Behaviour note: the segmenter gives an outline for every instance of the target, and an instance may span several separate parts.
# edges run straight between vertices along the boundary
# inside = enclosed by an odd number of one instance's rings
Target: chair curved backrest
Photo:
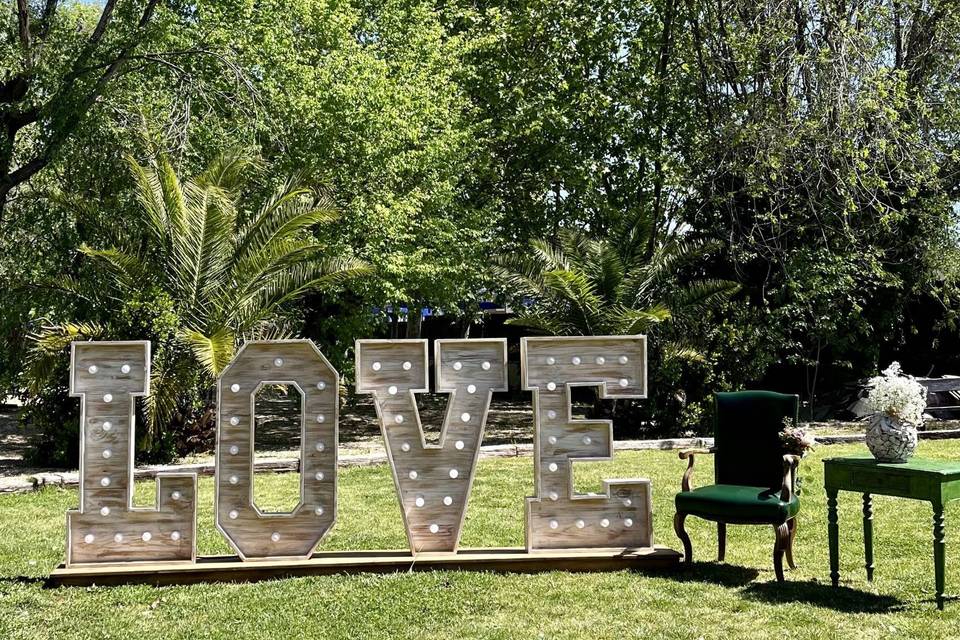
[[[795,394],[784,394],[768,391],[715,392],[715,417],[714,426],[715,448],[715,479],[718,484],[732,484],[762,487],[779,488],[783,478],[783,451],[779,433],[784,429],[783,419],[787,417],[797,421],[799,410],[799,396]]]

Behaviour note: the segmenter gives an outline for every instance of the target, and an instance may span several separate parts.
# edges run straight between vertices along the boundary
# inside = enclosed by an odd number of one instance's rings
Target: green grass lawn
[[[802,509],[795,554],[799,567],[783,586],[774,582],[771,557],[774,533],[770,527],[729,527],[727,564],[700,562],[679,572],[639,573],[507,575],[461,572],[316,577],[247,584],[214,584],[158,588],[148,586],[45,589],[41,579],[64,558],[65,511],[77,505],[77,491],[52,489],[33,494],[0,496],[0,638],[434,638],[699,638],[960,638],[960,601],[948,601],[945,613],[938,612],[933,602],[932,515],[927,504],[884,497],[875,498],[876,580],[868,585],[863,572],[859,495],[840,494],[842,587],[829,586],[825,498],[822,487],[822,456],[865,452],[863,445],[822,447],[802,465]],[[387,466],[341,471],[339,519],[322,549],[405,549],[405,537]],[[485,460],[478,470],[462,542],[466,546],[521,546],[523,498],[532,491],[532,458]],[[654,483],[656,541],[679,548],[672,529],[673,501],[684,466],[673,451],[620,453],[613,463],[580,463],[576,482],[580,491],[599,490],[600,477],[650,477]],[[213,480],[202,478],[198,525],[200,555],[231,552],[213,526]],[[960,552],[949,536],[960,527],[960,504],[948,507],[947,594],[960,593]],[[258,475],[256,488],[264,503],[283,500],[296,490],[297,475]],[[698,561],[715,559],[716,531],[712,523],[687,519]],[[923,441],[919,456],[960,459],[960,441]],[[705,484],[712,476],[710,456],[702,456],[695,479]],[[153,482],[137,485],[140,504],[147,504],[154,492]]]

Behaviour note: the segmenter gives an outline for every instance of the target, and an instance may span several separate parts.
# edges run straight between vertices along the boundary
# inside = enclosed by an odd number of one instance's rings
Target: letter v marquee
[[[535,497],[527,498],[527,550],[590,547],[649,547],[653,546],[651,483],[645,479],[604,481],[605,495],[576,494],[573,485],[573,461],[611,460],[613,444],[612,422],[607,420],[574,420],[571,414],[571,393],[575,386],[597,387],[601,398],[646,398],[647,389],[645,336],[605,336],[601,337],[550,337],[521,339],[522,389],[532,391],[535,422]]]
[[[435,340],[435,385],[437,392],[450,394],[438,445],[428,444],[425,439],[414,394],[428,391],[428,344],[426,340],[359,340],[356,344],[357,393],[372,393],[392,470],[410,547],[413,553],[432,551],[455,552],[458,544],[493,391],[506,391],[506,339]]]

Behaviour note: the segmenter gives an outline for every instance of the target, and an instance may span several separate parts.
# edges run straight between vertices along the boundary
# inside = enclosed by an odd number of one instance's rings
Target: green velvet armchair
[[[682,480],[682,492],[676,495],[675,530],[684,547],[684,563],[691,563],[693,558],[692,545],[684,527],[685,518],[690,515],[716,522],[718,531],[718,561],[725,560],[726,524],[758,524],[772,525],[776,535],[773,558],[777,580],[783,582],[783,558],[785,554],[790,568],[795,568],[792,549],[800,503],[795,493],[795,476],[800,457],[782,453],[780,434],[784,427],[784,418],[798,419],[799,397],[766,391],[745,391],[715,394],[714,448],[682,450],[678,456],[689,461]],[[696,454],[715,454],[715,484],[698,488],[691,486]]]

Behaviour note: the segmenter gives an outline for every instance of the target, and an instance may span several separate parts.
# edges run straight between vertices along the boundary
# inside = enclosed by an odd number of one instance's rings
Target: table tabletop
[[[854,467],[866,467],[891,472],[917,474],[934,474],[944,476],[960,476],[960,461],[930,459],[913,457],[902,463],[882,462],[871,456],[845,456],[828,458],[823,461],[825,465],[840,465]]]

